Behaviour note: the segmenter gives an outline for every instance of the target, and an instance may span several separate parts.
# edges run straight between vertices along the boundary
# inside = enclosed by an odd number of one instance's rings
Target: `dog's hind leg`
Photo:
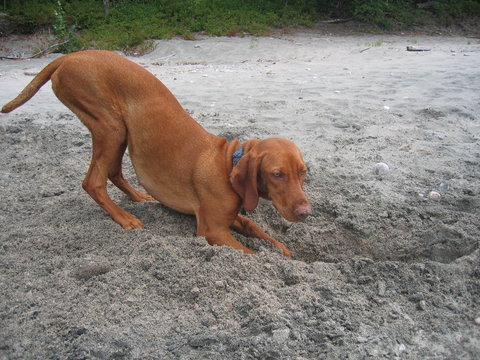
[[[122,159],[126,149],[127,143],[125,140],[120,146],[119,150],[117,154],[117,158],[113,161],[111,165],[108,173],[108,177],[114,185],[118,187],[122,191],[133,201],[137,202],[148,201],[154,201],[155,199],[151,196],[144,192],[138,191],[131,186],[125,179],[122,172]]]
[[[112,182],[134,200],[138,201],[151,199],[147,195],[139,192],[129,185],[123,177],[121,169],[121,164],[127,143],[127,130],[122,117],[122,102],[112,95],[114,93],[107,83],[96,79],[95,74],[99,76],[107,76],[97,69],[97,73],[93,73],[79,69],[75,61],[71,61],[63,64],[51,77],[53,90],[59,100],[72,110],[89,130],[92,136],[92,155],[90,167],[82,185],[85,191],[119,224],[126,229],[135,229],[143,227],[143,222],[114,203],[107,193],[107,181],[110,177]]]
[[[92,157],[90,167],[82,185],[84,189],[112,218],[116,222],[126,229],[134,229],[143,228],[143,223],[137,218],[120,207],[112,201],[107,192],[107,180],[109,176],[114,178],[116,182],[125,188],[125,184],[127,184],[129,192],[131,187],[125,180],[119,180],[121,176],[121,171],[118,164],[122,157],[125,150],[126,136],[126,129],[118,127],[110,128],[106,125],[114,123],[107,121],[101,122],[87,118],[82,115],[82,122],[87,125],[92,134]]]

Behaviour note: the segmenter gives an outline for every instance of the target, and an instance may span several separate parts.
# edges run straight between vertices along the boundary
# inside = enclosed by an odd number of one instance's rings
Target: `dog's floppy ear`
[[[249,152],[241,158],[237,165],[232,170],[230,177],[230,181],[235,191],[239,194],[243,201],[243,208],[248,211],[253,211],[257,206],[259,199],[257,184],[257,178],[259,162],[259,157]]]

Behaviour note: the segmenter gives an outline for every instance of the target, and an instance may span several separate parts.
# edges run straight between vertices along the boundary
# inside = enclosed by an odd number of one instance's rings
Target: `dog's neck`
[[[243,143],[241,143],[237,138],[229,142],[226,142],[225,147],[225,154],[227,169],[228,173],[230,173],[232,169],[236,166],[243,156],[249,152],[260,140],[248,140]]]
[[[235,139],[231,140],[233,141],[226,141],[224,147],[225,145],[225,158],[226,162],[227,172],[230,173],[234,166],[237,164],[241,157],[242,156],[238,157],[238,159],[235,163],[235,156],[236,158],[235,152],[236,154],[239,149],[242,149],[243,151],[243,147],[239,140]]]
[[[233,153],[232,160],[232,164],[234,168],[238,163],[242,157],[244,153],[244,150],[242,145],[240,145],[240,147]]]

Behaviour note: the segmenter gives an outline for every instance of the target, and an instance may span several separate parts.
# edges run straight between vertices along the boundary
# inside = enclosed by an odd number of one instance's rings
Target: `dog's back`
[[[33,97],[43,85],[51,79],[54,92],[61,101],[75,112],[74,107],[85,110],[85,106],[91,105],[100,106],[112,113],[138,112],[138,107],[145,108],[145,99],[154,99],[158,102],[166,102],[166,107],[172,107],[181,108],[180,104],[165,86],[154,76],[142,67],[113,52],[98,50],[89,50],[66,55],[56,59],[46,66],[25,88],[18,96],[3,107],[1,112],[6,113],[10,112],[22,105]]]

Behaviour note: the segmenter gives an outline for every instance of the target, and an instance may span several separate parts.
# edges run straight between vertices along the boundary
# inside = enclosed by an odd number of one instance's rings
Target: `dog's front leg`
[[[249,219],[242,216],[238,215],[231,227],[236,231],[244,235],[249,237],[253,237],[269,241],[270,242],[281,250],[283,255],[291,259],[291,252],[281,243],[270,236],[266,233],[253,221]]]
[[[221,221],[217,218],[211,218],[200,215],[195,216],[197,217],[197,236],[202,236],[206,238],[207,242],[211,245],[215,245],[220,246],[227,245],[232,247],[243,251],[248,254],[254,254],[255,252],[249,249],[235,239],[231,233],[226,221]]]

